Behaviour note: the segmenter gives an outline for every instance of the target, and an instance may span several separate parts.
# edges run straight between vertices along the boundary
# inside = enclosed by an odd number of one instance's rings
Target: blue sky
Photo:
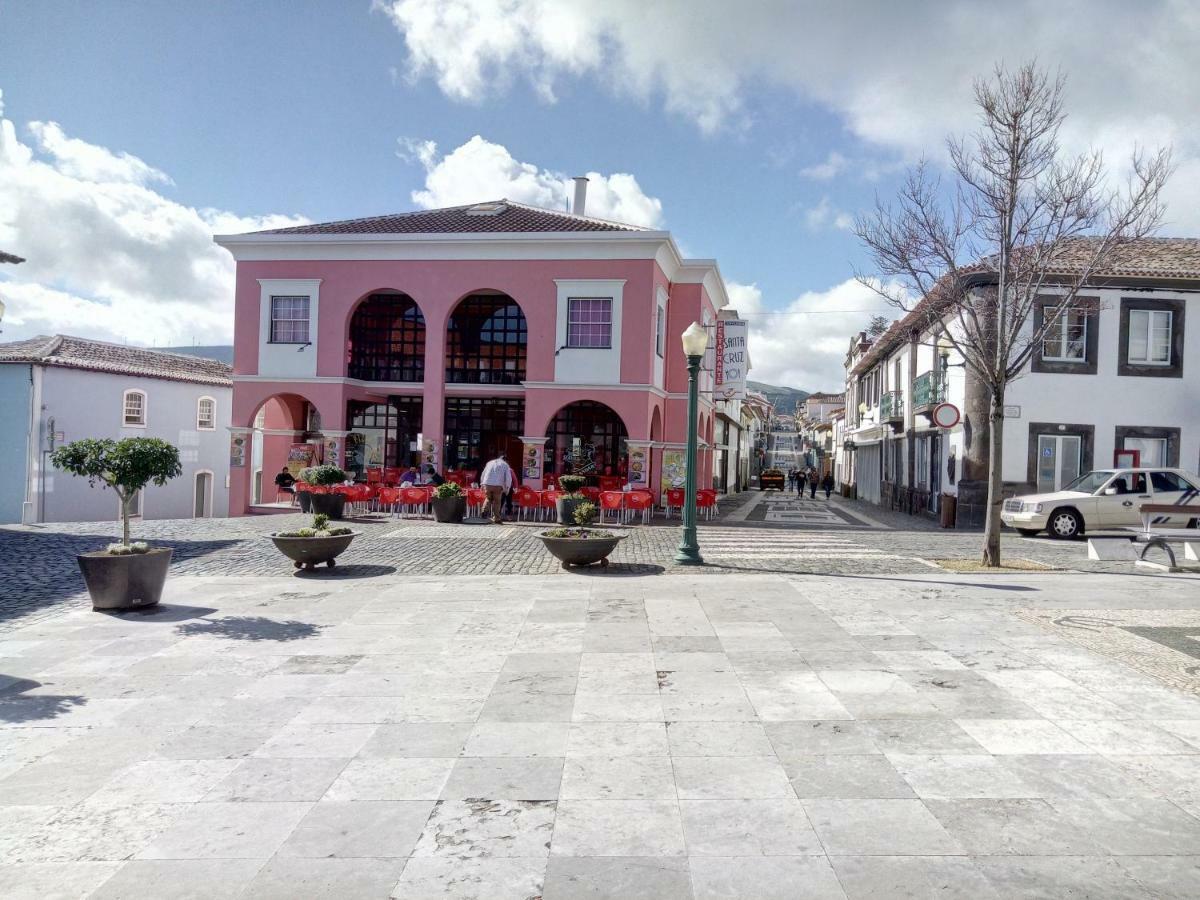
[[[346,218],[506,194],[530,202],[555,203],[563,176],[599,173],[591,212],[621,212],[671,230],[687,254],[716,257],[752,323],[753,376],[810,389],[833,389],[847,340],[882,304],[852,280],[854,267],[868,264],[847,226],[852,215],[895,191],[904,166],[924,154],[940,160],[945,133],[970,126],[969,81],[991,65],[976,49],[925,62],[896,55],[906,41],[940,41],[993,24],[988,4],[914,5],[901,17],[889,7],[813,16],[800,5],[767,0],[733,16],[730,4],[665,0],[651,9],[630,0],[409,0],[284,3],[29,3],[0,0],[0,84],[4,130],[0,132],[0,246],[30,259],[4,273],[5,339],[60,330],[150,344],[229,340],[229,264],[203,240],[203,230],[240,230],[283,217]],[[1120,151],[1147,131],[1181,140],[1190,167],[1189,129],[1197,116],[1184,84],[1167,89],[1143,72],[1136,87],[1097,85],[1090,69],[1077,94],[1078,133]],[[1058,58],[1073,51],[1066,4],[1053,19],[1030,3],[1024,21],[1004,24]],[[1163,52],[1188,55],[1175,34],[1188,5],[1166,2],[1146,18],[1164,34]],[[1102,26],[1117,27],[1125,13],[1115,4]]]

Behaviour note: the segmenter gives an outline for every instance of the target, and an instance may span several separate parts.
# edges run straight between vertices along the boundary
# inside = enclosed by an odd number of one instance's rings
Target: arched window
[[[216,426],[216,402],[214,398],[205,396],[198,399],[197,406],[196,428],[199,430],[215,430]]]
[[[626,442],[627,434],[625,426],[619,415],[607,405],[594,401],[578,401],[562,407],[547,426],[547,437],[546,472],[557,474],[578,474],[586,476],[625,475]]]
[[[423,382],[426,329],[422,312],[411,297],[398,293],[374,293],[362,302],[355,311],[351,320],[348,359],[348,377],[372,381]]]
[[[146,427],[147,402],[147,396],[144,391],[136,390],[126,390],[123,395],[122,421],[123,427]]]
[[[512,298],[502,294],[479,294],[465,297],[455,309],[448,322],[445,381],[451,383],[518,385],[525,380],[528,336],[526,319],[518,304]]]

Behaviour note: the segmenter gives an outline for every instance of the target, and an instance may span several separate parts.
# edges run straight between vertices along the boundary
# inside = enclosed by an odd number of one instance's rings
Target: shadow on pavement
[[[87,699],[80,695],[51,695],[19,696],[24,692],[40,687],[42,683],[28,679],[21,679],[6,688],[0,696],[0,723],[17,724],[50,720],[66,713],[76,707],[86,705]]]
[[[348,565],[339,565],[331,569],[323,566],[318,567],[312,570],[299,569],[294,571],[294,575],[301,578],[321,580],[338,579],[342,580],[362,578],[379,577],[393,574],[397,571],[395,566],[371,564],[350,564]]]
[[[196,607],[167,604],[159,604],[154,606],[125,610],[97,610],[97,612],[116,618],[129,621],[148,620],[154,623],[182,622],[192,619],[199,619],[218,611],[214,608]]]
[[[287,642],[306,639],[317,636],[324,626],[300,621],[280,621],[258,616],[229,616],[217,619],[187,622],[176,627],[176,631],[181,637],[210,636],[234,640]]]
[[[640,564],[611,562],[608,567],[602,567],[598,565],[582,566],[574,566],[564,571],[570,574],[594,577],[607,576],[618,577],[653,575],[663,574],[665,570],[664,566],[653,564]]]

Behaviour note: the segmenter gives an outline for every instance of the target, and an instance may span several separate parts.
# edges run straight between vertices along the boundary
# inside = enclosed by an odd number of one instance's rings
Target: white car
[[[1164,517],[1158,524],[1167,524],[1171,527],[1195,527],[1200,519],[1200,479],[1178,468],[1144,467],[1098,470],[1087,473],[1058,492],[1020,496],[1004,500],[1001,522],[1028,537],[1046,529],[1051,537],[1066,539],[1081,535],[1087,529],[1117,528],[1140,525],[1139,507],[1148,503],[1176,505],[1196,504],[1196,517]]]

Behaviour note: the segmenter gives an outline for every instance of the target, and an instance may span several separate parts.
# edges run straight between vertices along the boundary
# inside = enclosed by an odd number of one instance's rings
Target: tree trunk
[[[122,543],[127,548],[130,544],[130,511],[129,507],[133,496],[132,494],[127,494],[123,495],[119,493],[118,495],[121,501],[121,507],[123,534]]]
[[[989,567],[999,567],[1001,563],[1001,515],[1003,500],[1002,490],[1003,434],[1004,425],[1003,414],[1003,394],[993,394],[990,415],[990,433],[988,463],[988,484],[984,542],[981,563]]]

